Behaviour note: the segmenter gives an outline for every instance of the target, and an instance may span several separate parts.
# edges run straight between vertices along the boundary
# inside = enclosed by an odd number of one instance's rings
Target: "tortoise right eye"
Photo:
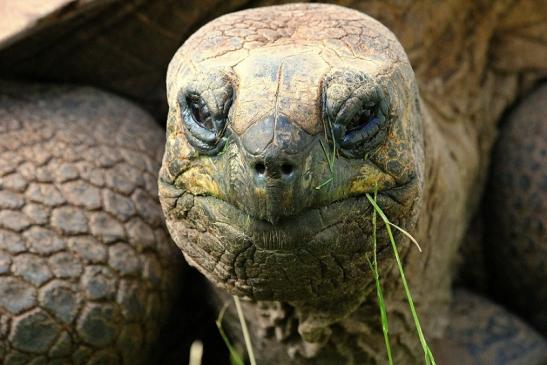
[[[198,96],[194,95],[189,95],[186,99],[187,104],[194,119],[201,127],[211,130],[214,128],[212,121],[212,117],[209,109],[203,99]]]
[[[215,155],[222,149],[225,143],[224,133],[227,119],[224,112],[218,117],[213,114],[203,98],[198,93],[192,93],[185,95],[179,95],[179,102],[181,113],[181,118],[189,143],[201,153],[207,155]]]
[[[371,77],[365,73],[361,73],[348,70],[342,70],[328,76],[324,81],[323,96],[324,119],[328,140],[339,147],[340,154],[347,158],[356,159],[362,159],[366,154],[379,146],[386,138],[393,117],[390,111],[390,94]]]
[[[340,131],[341,136],[338,141],[342,154],[351,158],[361,158],[368,151],[373,149],[382,141],[385,136],[389,120],[389,104],[384,98],[383,100],[372,102],[367,102],[355,111],[352,117],[348,120],[341,123],[335,123],[335,129]]]

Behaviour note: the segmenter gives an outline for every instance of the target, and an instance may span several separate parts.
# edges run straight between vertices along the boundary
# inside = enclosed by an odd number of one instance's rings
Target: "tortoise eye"
[[[352,158],[362,158],[364,154],[377,146],[385,138],[388,121],[389,106],[385,100],[366,101],[360,105],[355,107],[353,112],[349,113],[350,117],[339,119],[333,123],[333,131],[336,142],[340,148],[340,152],[347,157]]]
[[[192,93],[179,96],[179,101],[182,123],[186,131],[187,139],[191,145],[195,147],[200,153],[208,155],[215,155],[222,149],[226,141],[224,135],[226,127],[227,114],[223,111],[217,116],[214,115],[203,98],[198,93]]]
[[[366,124],[370,123],[375,116],[375,111],[371,107],[363,106],[360,111],[355,114],[349,121],[345,126],[346,132],[345,130],[346,135],[351,132],[357,130],[361,128]]]
[[[194,119],[201,127],[211,130],[214,128],[210,111],[203,99],[196,95],[189,95],[186,99],[187,104]]]
[[[322,98],[326,134],[329,141],[337,146],[340,154],[347,158],[357,159],[362,158],[370,151],[376,148],[387,138],[390,122],[396,118],[391,115],[390,96],[389,91],[372,77],[366,73],[352,70],[339,70],[327,76],[323,84]]]

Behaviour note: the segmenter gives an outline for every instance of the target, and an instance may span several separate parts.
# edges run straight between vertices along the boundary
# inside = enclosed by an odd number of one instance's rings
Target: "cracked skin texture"
[[[260,300],[284,300],[314,306],[317,310],[305,326],[310,338],[323,336],[321,328],[353,311],[370,289],[367,258],[371,250],[360,240],[371,233],[370,208],[364,195],[378,187],[379,200],[394,222],[409,229],[415,221],[423,188],[423,144],[421,138],[421,117],[412,71],[403,50],[391,33],[379,23],[357,12],[336,7],[336,11],[322,13],[323,8],[289,8],[280,11],[279,23],[274,22],[262,11],[225,16],[205,27],[188,40],[170,65],[168,80],[168,98],[172,108],[169,115],[167,145],[160,177],[160,194],[171,233],[190,261],[216,283],[236,293]],[[338,158],[330,172],[323,147],[332,145],[330,134],[321,121],[323,112],[318,101],[326,99],[326,112],[334,123],[342,123],[357,112],[360,102],[383,101],[385,123],[381,125],[374,148],[340,149],[343,154],[360,153],[360,158]],[[214,118],[221,118],[223,105],[235,94],[229,113],[224,151],[209,157],[201,157],[186,139],[185,128],[178,117],[189,107],[184,96],[197,93],[202,96]],[[275,176],[279,161],[286,161],[294,167],[290,183],[269,178],[268,171]],[[321,23],[338,29],[339,39],[328,39],[326,34],[317,33],[316,28]],[[267,178],[257,183],[253,165],[264,160]],[[354,41],[365,34],[372,39],[370,43]],[[324,188],[317,188],[332,175],[336,178]],[[355,88],[366,79],[372,81],[364,87]],[[304,29],[298,26],[304,17],[308,20]],[[229,24],[241,24],[240,28],[229,29]],[[268,23],[279,28],[261,29]]]
[[[260,301],[285,301],[296,307],[299,334],[312,345],[300,351],[309,356],[330,337],[330,326],[346,317],[371,296],[372,284],[367,261],[370,249],[362,239],[371,235],[370,208],[363,194],[378,187],[380,204],[393,221],[410,230],[418,217],[424,185],[424,145],[422,139],[422,116],[413,73],[404,52],[392,34],[378,22],[357,12],[337,7],[278,7],[276,21],[263,9],[225,16],[203,28],[188,40],[171,63],[168,76],[168,97],[170,105],[166,151],[160,177],[160,194],[170,232],[188,260],[219,286]],[[321,100],[325,99],[326,112],[333,121],[355,112],[355,106],[369,98],[380,93],[389,104],[386,113],[388,125],[372,150],[362,150],[359,158],[336,157],[333,182],[323,189],[315,189],[330,177],[322,145],[333,144],[325,130]],[[220,108],[232,94],[236,94],[229,112],[227,130],[231,133],[221,155],[202,157],[188,140],[180,116],[186,106],[182,95],[199,92],[214,115],[222,115]],[[252,163],[257,156],[274,170],[276,159],[292,160],[298,177],[290,184],[280,185],[275,182],[255,189]],[[370,89],[357,87],[364,78],[372,80]],[[381,265],[384,271],[392,269],[392,260],[382,260]],[[363,356],[377,356],[383,352],[380,347]],[[386,242],[385,232],[380,232],[381,242]],[[329,29],[337,29],[329,39]],[[328,25],[326,33],[317,32]],[[282,132],[291,130],[287,139]]]
[[[90,88],[70,87],[43,87],[2,83],[0,95],[0,339],[0,363],[5,364],[131,364],[146,363],[147,352],[155,342],[177,287],[177,256],[163,227],[160,207],[157,201],[156,173],[163,148],[162,132],[147,114],[120,98]]]
[[[423,246],[422,254],[412,249],[403,235],[396,236],[420,317],[429,338],[440,339],[451,317],[447,316],[451,282],[460,242],[480,196],[485,174],[497,119],[517,91],[513,75],[500,75],[477,66],[479,77],[483,71],[489,86],[480,98],[472,98],[476,87],[467,83],[478,74],[467,74],[463,84],[456,73],[444,89],[438,83],[424,84],[425,102],[418,94],[414,73],[402,48],[390,31],[368,16],[345,8],[325,5],[292,5],[252,10],[226,15],[204,26],[187,40],[171,61],[167,78],[169,111],[166,148],[159,183],[160,198],[171,235],[189,261],[219,287],[252,300],[246,306],[259,355],[265,363],[384,363],[385,356],[372,279],[365,257],[370,253],[366,240],[371,234],[371,210],[363,195],[378,189],[380,206],[393,221],[411,232]],[[380,267],[391,325],[390,332],[396,363],[419,363],[422,359],[393,260],[386,258],[385,233],[379,232]],[[328,151],[334,137],[330,125],[348,123],[361,103],[379,104],[380,99],[387,101],[386,125],[380,125],[378,135],[356,149],[340,147],[330,168]],[[191,123],[189,95],[197,95],[218,127],[213,138]],[[459,295],[468,307],[491,312],[486,302]],[[538,360],[545,351],[543,340],[528,332],[540,348]],[[417,65],[425,81],[442,75],[423,75],[425,61]],[[266,183],[261,183],[257,166],[265,167]],[[507,85],[506,94],[501,96],[493,85]],[[449,333],[467,333],[455,324]],[[291,165],[291,173],[284,177],[283,164]],[[228,299],[221,291],[215,291],[220,301]],[[359,88],[365,79],[370,87]],[[501,7],[489,13],[500,15]],[[531,73],[528,82],[540,75]]]

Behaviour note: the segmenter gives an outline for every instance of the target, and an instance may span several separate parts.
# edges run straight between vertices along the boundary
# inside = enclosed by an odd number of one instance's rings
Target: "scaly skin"
[[[492,144],[496,119],[510,98],[496,98],[497,89],[483,95],[471,111],[455,107],[454,93],[469,96],[474,85],[449,86],[445,89],[432,85],[426,90],[427,104],[420,99],[413,73],[402,47],[385,27],[363,14],[339,7],[326,5],[294,5],[244,11],[224,16],[198,30],[179,50],[170,65],[167,80],[169,108],[166,149],[160,176],[160,198],[170,233],[189,261],[221,288],[253,300],[245,307],[263,363],[283,363],[291,359],[297,363],[384,363],[385,354],[372,278],[367,261],[370,256],[371,209],[363,195],[378,190],[379,203],[390,219],[412,233],[422,245],[423,253],[411,248],[405,237],[396,232],[399,249],[425,331],[429,338],[440,338],[448,322],[446,317],[456,253],[485,180],[480,168],[489,160],[485,154]],[[388,252],[385,231],[379,230],[380,267],[386,299],[395,362],[412,364],[423,361],[396,268]],[[333,138],[332,124],[349,123],[361,104],[381,105],[387,101],[386,124],[359,150],[347,151],[339,142],[332,172],[327,161]],[[496,99],[494,111],[476,124],[477,111],[490,106],[491,99]],[[490,74],[489,85],[507,82],[507,78]],[[192,103],[206,105],[199,113]]]
[[[160,208],[157,201],[156,173],[163,147],[162,133],[149,116],[124,100],[90,88],[25,86],[2,83],[0,95],[0,294],[0,364],[130,364],[147,363],[147,352],[155,342],[177,286],[177,257],[163,228]]]

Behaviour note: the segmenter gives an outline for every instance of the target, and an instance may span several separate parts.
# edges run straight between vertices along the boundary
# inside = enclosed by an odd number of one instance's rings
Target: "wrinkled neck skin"
[[[358,299],[334,298],[329,302],[263,302],[243,301],[244,312],[253,337],[253,348],[260,363],[330,364],[334,363],[347,364],[384,364],[386,357],[374,280],[371,274],[369,284]],[[421,245],[422,253],[403,235],[396,236],[406,274],[422,326],[429,340],[440,337],[447,323],[445,319],[450,297],[450,288],[457,249],[465,231],[467,216],[465,212],[469,197],[463,179],[473,173],[474,166],[469,165],[466,170],[462,168],[446,146],[449,141],[432,118],[424,104],[420,101],[424,139],[425,176],[423,199],[419,208],[418,218],[411,232]],[[424,359],[392,252],[390,247],[379,255],[379,268],[389,320],[389,330],[395,363],[418,363]],[[231,298],[224,290],[211,287],[219,311],[227,303],[232,303],[225,318],[225,325],[235,337],[240,335],[240,325]],[[378,230],[385,229],[380,220]]]

